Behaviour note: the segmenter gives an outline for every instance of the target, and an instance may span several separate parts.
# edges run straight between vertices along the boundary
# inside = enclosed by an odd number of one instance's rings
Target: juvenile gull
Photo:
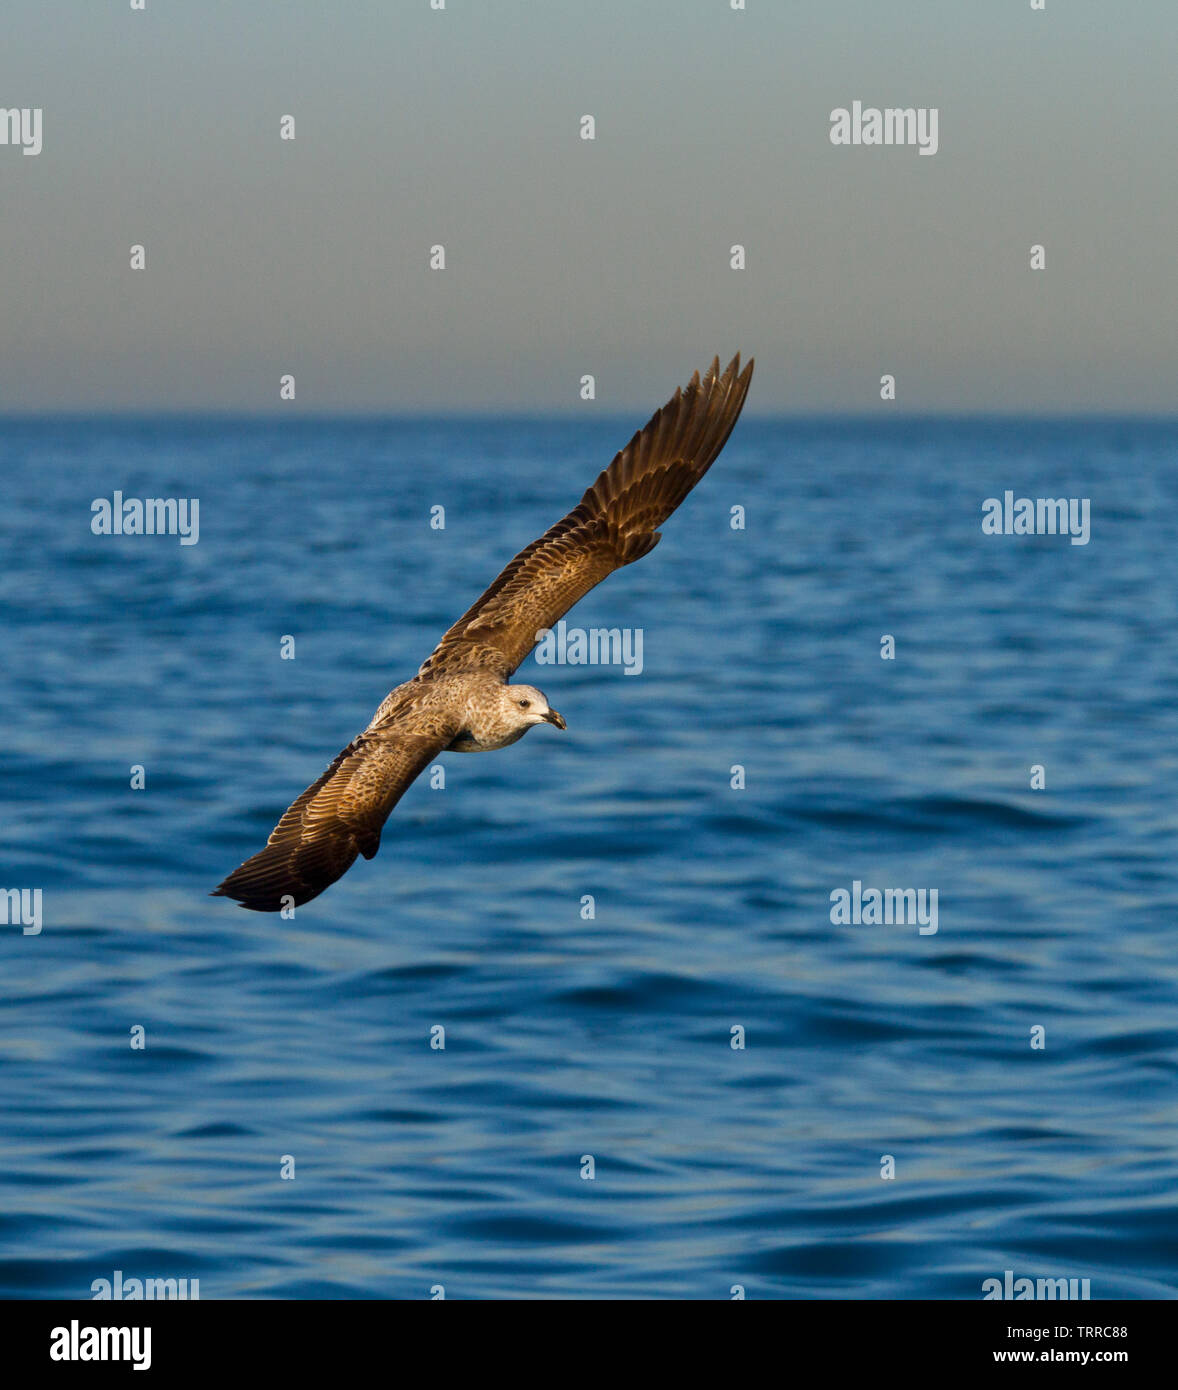
[[[741,373],[739,353],[721,374],[717,357],[702,381],[697,372],[608,465],[572,511],[514,557],[477,602],[450,628],[414,678],[390,692],[367,727],[293,803],[275,826],[265,847],[235,870],[213,891],[255,911],[276,911],[311,900],[342,876],[360,854],[370,860],[378,851],[384,822],[408,786],[441,751],[475,752],[508,746],[541,721],[565,729],[565,721],[536,687],[506,683],[537,642],[574,604],[613,571],[649,553],[661,538],[656,528],[672,514],[718,456],[741,412],[753,371],[752,359]]]

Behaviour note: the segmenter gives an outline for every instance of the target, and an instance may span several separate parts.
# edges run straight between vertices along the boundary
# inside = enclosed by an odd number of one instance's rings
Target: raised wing
[[[213,894],[235,898],[242,907],[260,911],[276,911],[310,901],[344,874],[359,854],[370,860],[379,848],[382,828],[390,812],[410,784],[453,737],[455,729],[415,730],[408,715],[398,721],[365,731],[337,756],[325,773],[295,800],[272,831],[265,848],[243,863],[216,888]]]
[[[754,365],[751,359],[741,373],[739,353],[721,375],[717,357],[701,383],[698,371],[685,390],[680,389],[616,457],[586,492],[576,508],[515,557],[468,612],[453,625],[421,668],[421,676],[443,667],[478,667],[507,678],[525,659],[543,630],[552,628],[575,603],[614,570],[647,554],[661,539],[656,529],[672,513],[714,462],[736,422],[746,397]]]

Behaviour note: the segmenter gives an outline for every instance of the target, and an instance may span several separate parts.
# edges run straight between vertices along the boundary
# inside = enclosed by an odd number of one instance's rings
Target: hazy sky
[[[1173,109],[1178,28],[1176,0],[1049,0],[1040,14],[1025,0],[749,0],[743,14],[723,0],[448,0],[442,13],[420,0],[149,0],[140,14],[125,0],[3,0],[0,106],[43,108],[43,150],[34,158],[0,146],[0,410],[420,411],[646,409],[717,352],[757,355],[751,411],[1174,411],[1178,311],[1178,126]],[[852,104],[939,108],[939,151],[831,145],[830,111]],[[597,405],[579,402],[581,374],[597,377]],[[882,374],[897,377],[897,405],[879,402]],[[281,406],[278,378],[296,377],[297,402]],[[1033,243],[1047,247],[1046,271],[1028,268]],[[728,268],[733,243],[747,247],[747,269]],[[129,269],[133,243],[146,246],[147,270]],[[428,269],[433,244],[445,244],[447,269]],[[284,114],[296,117],[296,140],[278,139]],[[579,138],[582,115],[596,117],[596,140]]]

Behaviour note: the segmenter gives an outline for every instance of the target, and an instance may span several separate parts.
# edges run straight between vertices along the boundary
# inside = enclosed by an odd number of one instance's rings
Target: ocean
[[[39,929],[0,926],[0,1295],[86,1299],[101,1278],[195,1278],[203,1298],[714,1298],[978,1299],[994,1277],[1088,1278],[1093,1299],[1178,1294],[1178,986],[1175,776],[1178,753],[1178,424],[1143,421],[744,421],[651,555],[613,576],[567,616],[569,627],[642,633],[642,668],[569,662],[520,668],[568,720],[492,755],[443,754],[392,812],[381,851],[287,921],[208,897],[509,559],[568,509],[642,418],[553,420],[9,420],[1,426],[5,776],[2,889],[40,891]],[[199,499],[199,536],[93,534],[93,502],[123,497]],[[1089,500],[1090,536],[986,534],[984,505],[1012,496]],[[924,893],[933,923],[831,920],[872,891]]]

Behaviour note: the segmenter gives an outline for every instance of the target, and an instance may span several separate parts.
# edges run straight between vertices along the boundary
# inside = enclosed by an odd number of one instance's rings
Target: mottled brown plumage
[[[507,746],[540,721],[566,726],[535,687],[505,684],[539,638],[606,575],[650,552],[661,538],[656,528],[674,511],[718,456],[740,413],[754,368],[751,359],[742,373],[738,354],[722,374],[717,357],[701,382],[697,372],[610,463],[571,512],[518,554],[472,607],[449,630],[414,678],[388,694],[369,726],[285,812],[263,848],[213,890],[257,911],[273,911],[313,899],[347,870],[358,856],[374,857],[387,816],[411,782],[442,750],[479,751]]]

